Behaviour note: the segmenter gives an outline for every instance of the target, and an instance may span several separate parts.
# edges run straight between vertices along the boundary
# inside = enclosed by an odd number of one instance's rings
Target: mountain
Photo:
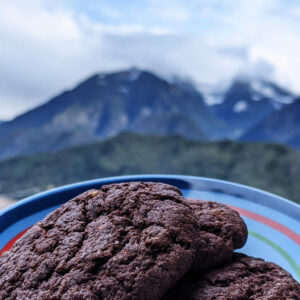
[[[172,135],[180,135],[189,139],[198,140],[238,139],[272,114],[282,109],[294,100],[294,95],[272,83],[267,81],[241,78],[233,81],[229,88],[216,88],[208,93],[204,90],[203,94],[193,83],[177,78],[172,81],[165,80],[150,72],[134,68],[112,73],[99,73],[87,79],[71,90],[64,92],[38,107],[19,116],[13,120],[0,124],[0,159],[42,152],[51,152],[71,147],[106,139],[125,131],[143,134]],[[207,105],[212,99],[219,103],[214,105]]]
[[[178,134],[194,140],[206,140],[208,136],[213,137],[221,131],[223,124],[214,118],[204,102],[201,93],[182,87],[178,84],[169,82],[149,72],[133,68],[120,72],[104,74],[96,74],[69,91],[64,92],[46,103],[10,121],[0,125],[0,158],[2,159],[19,155],[53,151],[77,145],[88,143],[113,136],[123,131],[143,133],[170,134],[168,135]]]
[[[300,172],[300,152],[279,145],[267,144],[251,144],[228,141],[218,142],[203,142],[187,140],[178,136],[151,136],[123,133],[122,134],[104,141],[48,154],[38,154],[27,157],[14,158],[0,162],[0,194],[15,198],[20,198],[56,186],[79,181],[117,175],[155,173],[196,175],[233,181],[264,189],[293,200],[300,203],[300,188],[299,184]]]
[[[220,93],[217,95],[220,103],[215,105],[211,106],[212,111],[218,119],[222,120],[229,125],[229,129],[227,135],[230,139],[235,139],[239,137],[247,131],[273,113],[274,111],[279,110],[295,99],[294,95],[288,91],[270,82],[259,80],[238,79],[233,81],[227,90],[223,94],[222,101]]]
[[[277,111],[272,114],[267,118],[261,122],[256,126],[247,132],[242,136],[241,141],[270,141],[288,145],[300,149],[300,97],[292,103],[284,107],[281,111]]]

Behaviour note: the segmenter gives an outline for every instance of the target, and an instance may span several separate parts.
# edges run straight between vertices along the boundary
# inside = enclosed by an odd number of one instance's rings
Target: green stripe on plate
[[[252,231],[248,231],[250,235],[255,237],[267,244],[283,256],[286,260],[291,266],[295,272],[297,277],[297,279],[300,283],[300,268],[295,261],[285,250],[275,243],[269,239],[262,235]]]

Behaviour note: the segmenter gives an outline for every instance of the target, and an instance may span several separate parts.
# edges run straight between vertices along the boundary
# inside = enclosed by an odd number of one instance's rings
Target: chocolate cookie
[[[198,249],[197,254],[197,259],[193,265],[193,270],[204,271],[224,262],[231,260],[233,251],[242,247],[246,242],[248,235],[248,233],[246,225],[238,213],[227,206],[219,203],[208,201],[190,200],[186,200],[195,212],[200,226],[200,230],[197,243]]]
[[[239,253],[235,253],[231,262],[222,267],[213,269],[204,275],[197,273],[189,273],[182,278],[174,288],[169,291],[162,299],[166,300],[170,299],[174,300],[178,299],[183,300],[211,300],[216,299],[225,300],[229,299],[234,300],[242,300],[246,299],[251,300],[280,299],[300,299],[300,284],[295,281],[290,274],[274,263],[266,262],[264,260],[247,256]]]
[[[141,183],[131,182],[104,186],[99,190],[88,191],[69,201],[33,227],[16,243],[14,247],[0,258],[0,299],[139,299],[159,299],[165,291],[177,281],[192,265],[196,256],[196,239],[200,230],[195,214],[185,202],[179,190],[172,186],[159,183]]]

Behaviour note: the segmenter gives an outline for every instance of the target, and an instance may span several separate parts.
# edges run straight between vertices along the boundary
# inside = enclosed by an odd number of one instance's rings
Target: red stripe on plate
[[[300,235],[299,235],[295,232],[291,230],[287,227],[273,220],[261,215],[245,209],[229,205],[228,206],[235,210],[243,216],[253,219],[259,222],[269,226],[282,233],[287,236],[295,242],[300,246]]]
[[[5,252],[9,250],[19,238],[27,232],[29,228],[28,228],[24,230],[18,234],[5,245],[2,249],[1,251],[0,249],[0,256]]]

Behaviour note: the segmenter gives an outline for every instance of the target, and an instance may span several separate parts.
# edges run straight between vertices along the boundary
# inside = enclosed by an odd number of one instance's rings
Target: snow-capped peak
[[[249,83],[251,84],[251,88],[253,92],[253,100],[258,101],[262,99],[263,97],[271,99],[283,104],[288,104],[294,101],[294,97],[295,99],[294,95],[288,93],[282,92],[280,92],[270,84],[266,82],[258,80],[256,80]]]

